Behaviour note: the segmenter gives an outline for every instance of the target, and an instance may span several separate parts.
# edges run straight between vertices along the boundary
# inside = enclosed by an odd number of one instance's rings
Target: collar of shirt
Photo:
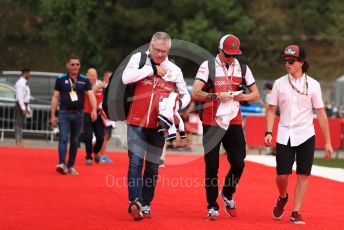
[[[237,63],[238,62],[237,59],[234,58],[234,60],[230,65],[222,62],[219,57],[218,54],[215,59],[218,64],[222,66],[224,66],[222,65],[226,66],[227,70],[231,67],[234,67]]]
[[[21,78],[24,84],[27,84],[27,79],[26,78],[22,76]]]
[[[297,78],[295,78],[291,75],[289,75],[291,82],[297,85],[302,85],[305,81],[305,75],[304,73],[301,77]]]

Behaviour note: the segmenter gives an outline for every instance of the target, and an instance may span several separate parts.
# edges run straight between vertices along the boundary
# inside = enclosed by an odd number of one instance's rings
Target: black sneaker
[[[296,224],[305,224],[305,223],[302,218],[300,213],[297,212],[299,211],[293,211],[290,218],[291,223]]]
[[[129,214],[132,216],[135,221],[139,221],[143,219],[143,214],[141,210],[142,210],[141,204],[138,201],[138,199],[133,200],[135,201],[130,202],[128,210]]]
[[[284,208],[286,204],[288,201],[288,193],[285,199],[280,198],[279,196],[277,201],[276,204],[273,209],[273,218],[277,220],[281,219],[283,215],[284,211]]]
[[[100,158],[99,154],[94,154],[94,159],[95,163],[99,163],[100,162]]]

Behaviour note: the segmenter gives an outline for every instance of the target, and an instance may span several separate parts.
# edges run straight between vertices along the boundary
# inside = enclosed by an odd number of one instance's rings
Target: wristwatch
[[[208,97],[213,100],[217,99],[217,93],[208,93],[207,97]]]
[[[267,135],[271,135],[272,137],[272,132],[268,131],[265,132],[265,138]]]

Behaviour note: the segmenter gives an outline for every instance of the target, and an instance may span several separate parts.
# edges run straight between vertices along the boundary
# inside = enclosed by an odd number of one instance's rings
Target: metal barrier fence
[[[23,133],[41,134],[45,134],[50,137],[51,142],[53,142],[56,131],[53,130],[50,125],[50,105],[29,105],[32,111],[32,115],[26,118],[23,129]],[[15,122],[16,118],[15,117],[15,103],[0,103],[0,123],[1,141],[4,141],[4,134],[7,132],[14,132]]]
[[[123,148],[127,148],[127,126],[126,122],[122,121],[117,121],[116,124],[116,128],[113,130],[112,137],[114,139],[115,143],[115,145],[120,147]]]

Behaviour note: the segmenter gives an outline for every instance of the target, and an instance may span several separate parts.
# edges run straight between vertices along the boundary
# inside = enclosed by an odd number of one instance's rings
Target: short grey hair
[[[151,43],[154,41],[160,41],[161,44],[166,44],[166,43],[170,45],[171,47],[171,38],[169,34],[165,32],[157,32],[152,36]]]

